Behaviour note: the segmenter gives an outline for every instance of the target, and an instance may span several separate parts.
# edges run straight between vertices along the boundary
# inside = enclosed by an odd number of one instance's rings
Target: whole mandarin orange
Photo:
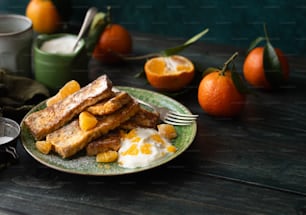
[[[214,116],[231,117],[238,115],[243,109],[245,105],[246,97],[244,93],[240,93],[233,82],[231,75],[231,71],[228,70],[224,72],[217,70],[210,73],[203,78],[200,83],[198,89],[198,101],[202,109],[207,113]]]
[[[31,19],[31,20],[33,24],[33,30],[39,33],[44,33],[48,34],[56,32],[60,27],[61,25],[61,19],[60,15],[55,6],[51,0],[31,0],[28,4],[26,8],[26,16]]]
[[[271,83],[267,80],[264,67],[264,47],[257,47],[250,51],[245,60],[243,66],[243,74],[247,82],[251,85],[255,87],[268,89],[271,88]],[[288,80],[289,72],[289,66],[287,58],[280,49],[276,48],[274,49],[278,57],[278,59],[280,63],[283,79],[284,81]]]
[[[120,55],[127,55],[131,53],[132,49],[132,38],[130,34],[127,29],[125,29],[122,25],[116,24],[109,24],[104,30],[101,35],[99,40],[94,50],[93,55],[94,58],[104,63],[115,63],[119,61],[120,61],[120,57],[117,56]]]

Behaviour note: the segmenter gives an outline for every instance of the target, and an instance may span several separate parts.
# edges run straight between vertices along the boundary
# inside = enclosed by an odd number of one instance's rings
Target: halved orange
[[[151,86],[161,91],[177,91],[185,87],[193,80],[195,73],[194,65],[190,60],[185,57],[178,55],[173,55],[171,56],[163,57],[163,56],[151,58],[145,64],[144,69],[147,79]]]

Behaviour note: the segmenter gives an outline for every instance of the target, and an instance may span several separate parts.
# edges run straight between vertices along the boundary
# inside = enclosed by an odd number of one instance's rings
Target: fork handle
[[[138,103],[150,108],[153,112],[159,114],[152,105],[143,101],[132,96],[132,98],[138,102]]]

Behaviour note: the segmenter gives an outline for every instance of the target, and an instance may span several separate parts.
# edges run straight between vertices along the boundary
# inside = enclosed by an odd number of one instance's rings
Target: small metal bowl
[[[20,127],[18,123],[13,120],[4,117],[0,117],[0,150],[5,150],[5,148],[10,147],[16,147],[17,143],[17,140],[20,134]]]

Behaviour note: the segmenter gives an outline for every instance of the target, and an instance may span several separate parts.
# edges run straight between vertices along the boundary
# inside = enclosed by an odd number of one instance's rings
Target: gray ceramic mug
[[[31,20],[25,16],[21,15],[9,14],[0,14],[0,68],[3,68],[17,75],[27,76],[31,76],[31,52],[33,35],[32,24]]]

